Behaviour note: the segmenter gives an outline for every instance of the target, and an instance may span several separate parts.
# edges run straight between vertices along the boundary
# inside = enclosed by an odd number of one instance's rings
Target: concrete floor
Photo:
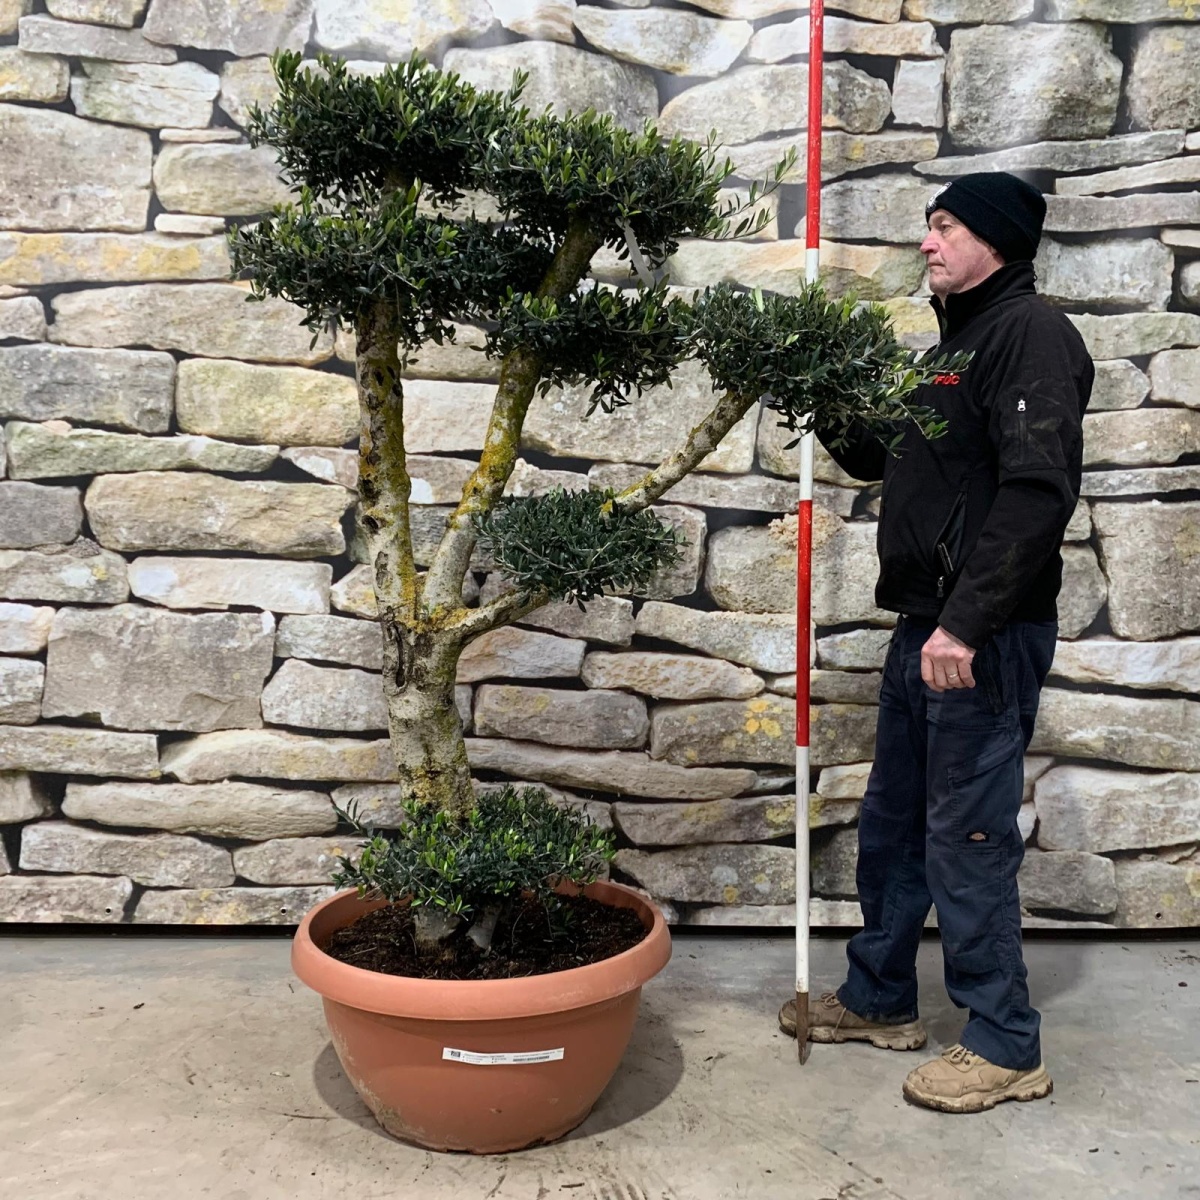
[[[1036,1000],[1045,1013],[1047,1063],[1057,1083],[1052,1101],[1002,1107],[982,1116],[950,1117],[908,1107],[899,1096],[902,1078],[926,1054],[896,1054],[859,1046],[817,1046],[803,1070],[773,1022],[775,1006],[791,985],[791,943],[782,937],[678,936],[671,966],[645,990],[641,1017],[622,1069],[585,1125],[560,1145],[492,1159],[428,1154],[385,1136],[344,1080],[326,1035],[317,998],[289,977],[287,940],[261,937],[96,936],[0,937],[0,1195],[22,1200],[373,1200],[917,1200],[1080,1200],[1200,1196],[1200,943],[1184,940],[1130,943],[1035,942],[1028,947]],[[940,992],[938,946],[922,946],[923,1006],[935,1051],[954,1041],[962,1019]],[[823,939],[813,944],[816,979],[829,984],[839,977],[843,942]]]

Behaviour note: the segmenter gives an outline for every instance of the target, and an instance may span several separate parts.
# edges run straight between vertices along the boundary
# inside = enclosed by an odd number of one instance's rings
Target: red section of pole
[[[811,682],[810,677],[812,490],[811,448],[803,447],[800,455],[797,533],[797,602],[796,745],[806,749],[810,744],[810,712]],[[806,180],[806,278],[810,283],[816,281],[820,238],[820,215],[823,95],[823,38],[824,0],[811,0],[809,18],[809,67]],[[807,795],[808,782],[797,780],[797,796]]]
[[[813,250],[819,248],[823,101],[823,40],[824,0],[810,0],[807,150],[807,172],[806,247]]]

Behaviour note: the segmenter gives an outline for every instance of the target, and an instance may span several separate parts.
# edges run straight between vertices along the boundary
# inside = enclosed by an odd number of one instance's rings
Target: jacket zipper
[[[1028,431],[1026,411],[1026,401],[1023,395],[1018,397],[1017,412],[1020,460],[1023,465],[1028,459]]]
[[[966,492],[960,492],[939,536],[935,549],[935,555],[942,572],[937,579],[937,597],[940,601],[945,598],[945,589],[947,581],[954,573],[955,565],[947,544],[955,520],[966,501]]]

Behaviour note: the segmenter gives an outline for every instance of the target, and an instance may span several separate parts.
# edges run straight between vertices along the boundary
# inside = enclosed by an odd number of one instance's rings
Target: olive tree
[[[835,431],[861,421],[889,440],[910,419],[932,435],[939,430],[934,414],[908,405],[912,392],[938,365],[920,361],[897,342],[882,308],[829,299],[817,286],[784,297],[720,286],[684,297],[659,274],[683,238],[744,237],[762,226],[751,202],[722,204],[718,194],[732,169],[715,147],[618,127],[609,115],[533,113],[520,105],[521,77],[507,93],[483,92],[415,58],[372,77],[356,76],[334,58],[302,71],[299,54],[280,53],[274,60],[279,99],[252,117],[251,140],[272,146],[296,199],[231,235],[235,264],[258,298],[279,296],[300,306],[314,335],[335,324],[354,331],[361,420],[359,447],[360,522],[377,599],[390,738],[403,799],[466,819],[473,805],[472,783],[454,689],[458,657],[471,641],[556,599],[581,604],[612,591],[634,594],[678,554],[675,534],[650,507],[706,458],[743,417],[763,401],[797,437],[812,421]],[[534,395],[560,385],[586,385],[598,420],[618,406],[653,402],[646,394],[689,358],[704,364],[715,386],[713,407],[661,462],[623,492],[588,490],[515,498],[504,495]],[[404,382],[406,362],[425,344],[446,342],[463,320],[486,329],[486,354],[501,365],[481,455],[424,574],[414,558]],[[477,548],[486,552],[507,583],[499,597],[473,607],[463,603],[463,583]],[[598,285],[588,270],[603,246],[632,258],[642,283],[622,290]]]

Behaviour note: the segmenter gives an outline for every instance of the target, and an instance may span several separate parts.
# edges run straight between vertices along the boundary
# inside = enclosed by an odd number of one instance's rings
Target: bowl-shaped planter
[[[589,899],[635,910],[648,931],[644,940],[625,952],[582,968],[516,979],[450,982],[387,975],[344,964],[323,952],[333,933],[384,902],[361,900],[350,890],[320,903],[305,916],[293,941],[292,966],[299,979],[321,995],[333,1044],[348,1078],[385,1130],[402,1139],[431,1149],[492,1153],[515,1150],[562,1137],[585,1119],[615,1072],[632,1033],[643,984],[659,972],[671,957],[670,935],[660,910],[635,890],[612,882],[594,882],[584,890]]]

